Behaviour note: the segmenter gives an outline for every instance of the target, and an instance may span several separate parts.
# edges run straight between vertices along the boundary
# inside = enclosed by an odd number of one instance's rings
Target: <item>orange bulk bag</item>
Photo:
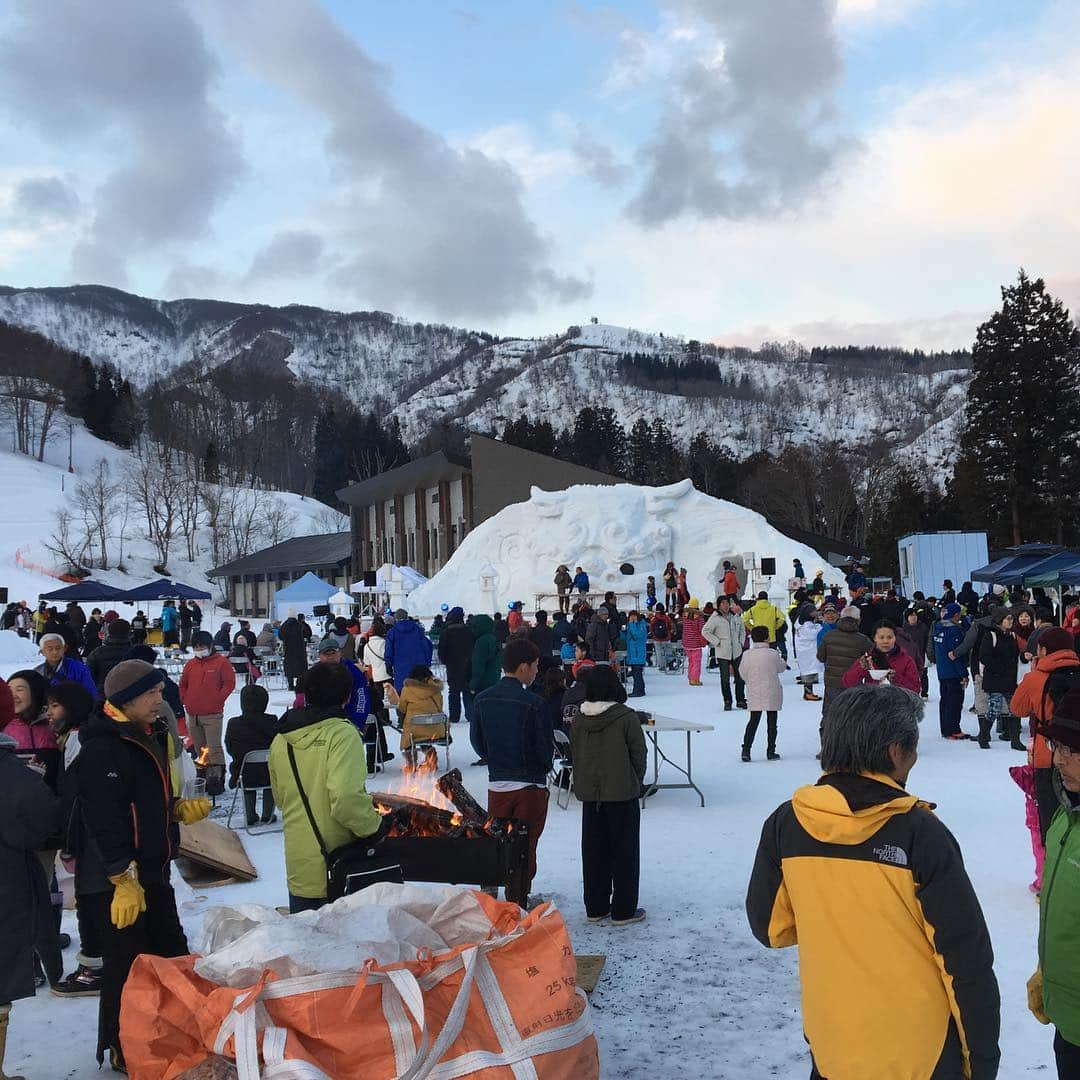
[[[576,962],[565,923],[556,908],[546,904],[525,915],[515,904],[498,902],[481,893],[476,895],[492,925],[487,939],[405,963],[380,966],[369,960],[361,970],[281,978],[267,971],[255,985],[241,989],[219,986],[194,972],[196,957],[166,958],[143,955],[136,959],[124,989],[121,1010],[121,1040],[129,1075],[137,1080],[173,1080],[215,1053],[235,1061],[240,1080],[450,1080],[457,1077],[506,1080],[528,1076],[543,1080],[599,1080],[598,1051],[586,996],[576,987]]]

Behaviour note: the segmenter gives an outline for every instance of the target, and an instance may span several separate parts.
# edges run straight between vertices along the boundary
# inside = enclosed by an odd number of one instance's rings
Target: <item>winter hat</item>
[[[840,618],[851,618],[857,621],[861,619],[861,613],[859,609],[853,605],[845,606],[840,613]]]
[[[694,610],[698,610],[700,606],[699,601],[697,598],[692,597],[687,604],[687,608]]]
[[[398,608],[393,614],[394,621],[400,621],[408,619],[408,614],[407,610],[403,608]]]
[[[130,623],[126,620],[118,617],[108,622],[107,639],[111,642],[122,642],[130,640],[131,632],[131,628]]]
[[[265,688],[256,684],[252,684],[244,687],[241,691],[240,698],[241,713],[245,715],[260,715],[265,713],[269,703],[269,695]]]
[[[214,646],[213,636],[207,631],[201,630],[195,632],[191,638],[191,643],[193,648],[207,648],[212,650]]]
[[[464,613],[463,608],[459,606],[456,606],[451,608],[448,614],[448,621],[452,620],[457,621],[464,621]]]
[[[125,659],[130,660],[135,659],[144,661],[153,665],[157,659],[156,651],[150,646],[145,644],[141,644],[132,647],[127,654]]]
[[[335,637],[331,635],[323,638],[318,647],[318,651],[320,655],[333,651],[340,652],[342,648],[340,641]]]
[[[1013,614],[1008,608],[1002,607],[997,607],[992,610],[990,614],[991,624],[994,626],[999,626],[1005,618]]]
[[[145,661],[137,659],[128,659],[117,664],[106,677],[104,685],[104,694],[108,701],[117,708],[121,708],[126,704],[157,686],[165,683],[165,673]]]
[[[1063,650],[1073,650],[1073,637],[1066,629],[1055,627],[1044,629],[1038,636],[1036,644],[1046,649],[1047,654]]]
[[[999,596],[1003,594],[1005,590],[1005,586],[998,584],[992,585],[992,590],[993,594]]]
[[[948,620],[961,613],[961,606],[955,602],[950,602],[942,609],[942,618]]]
[[[1061,743],[1075,750],[1080,750],[1080,691],[1072,690],[1065,694],[1055,706],[1052,718],[1049,723],[1040,725],[1040,733],[1047,739]]]

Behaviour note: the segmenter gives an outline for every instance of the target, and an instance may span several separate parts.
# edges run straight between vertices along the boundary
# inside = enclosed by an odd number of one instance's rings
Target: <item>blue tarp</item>
[[[123,590],[88,579],[75,583],[49,593],[41,594],[39,599],[49,601],[66,602],[97,602],[122,601],[126,600],[126,594]]]
[[[274,597],[275,614],[277,618],[285,618],[288,614],[300,612],[310,613],[313,606],[327,604],[330,597],[339,590],[336,586],[328,584],[311,572],[307,572],[296,581],[275,592]]]
[[[1022,556],[1010,555],[992,562],[972,572],[970,576],[972,581],[977,581],[987,583],[998,583],[1001,579],[1001,575],[1025,566],[1030,566],[1043,559],[1042,555],[1036,556],[1032,555]]]
[[[162,578],[128,591],[117,598],[132,603],[173,599],[189,599],[208,600],[212,595],[181,583]]]
[[[1035,563],[1025,568],[1007,571],[995,580],[1010,587],[1016,585],[1027,585],[1052,586],[1058,583],[1060,573],[1073,567],[1080,562],[1080,552],[1060,551],[1054,554],[1040,559]]]

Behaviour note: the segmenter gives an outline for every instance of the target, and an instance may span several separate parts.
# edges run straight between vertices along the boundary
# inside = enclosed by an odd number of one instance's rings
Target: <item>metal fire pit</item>
[[[379,792],[371,793],[376,806],[395,813],[396,823],[389,836],[373,849],[370,859],[373,867],[392,861],[400,864],[403,880],[453,884],[465,884],[486,888],[504,887],[506,899],[525,907],[528,897],[528,826],[523,822],[482,817],[483,812],[461,789],[453,799],[461,812],[455,814],[418,800]],[[446,777],[455,778],[460,789],[460,774],[455,770]]]

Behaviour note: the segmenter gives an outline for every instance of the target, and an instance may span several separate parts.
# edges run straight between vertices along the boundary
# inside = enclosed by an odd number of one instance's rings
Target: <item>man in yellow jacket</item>
[[[798,944],[804,1029],[812,1057],[812,1080],[994,1080],[998,1072],[999,999],[989,935],[956,841],[926,803],[905,792],[904,784],[916,760],[921,699],[891,685],[852,688],[837,698],[824,722],[821,764],[825,773],[817,784],[801,788],[764,825],[747,895],[747,913],[754,936],[770,949]]]
[[[748,631],[757,626],[766,626],[769,635],[768,640],[771,645],[775,643],[778,629],[785,624],[785,617],[782,611],[769,601],[767,592],[762,591],[757,594],[756,602],[744,612],[742,617]]]
[[[273,795],[283,814],[285,859],[291,913],[319,908],[327,902],[327,866],[297,783],[298,776],[327,853],[357,839],[375,835],[384,821],[366,790],[366,751],[361,734],[345,714],[345,705],[353,690],[352,678],[343,665],[315,664],[304,678],[305,708],[290,709],[281,719],[280,732],[272,742],[268,762]]]

